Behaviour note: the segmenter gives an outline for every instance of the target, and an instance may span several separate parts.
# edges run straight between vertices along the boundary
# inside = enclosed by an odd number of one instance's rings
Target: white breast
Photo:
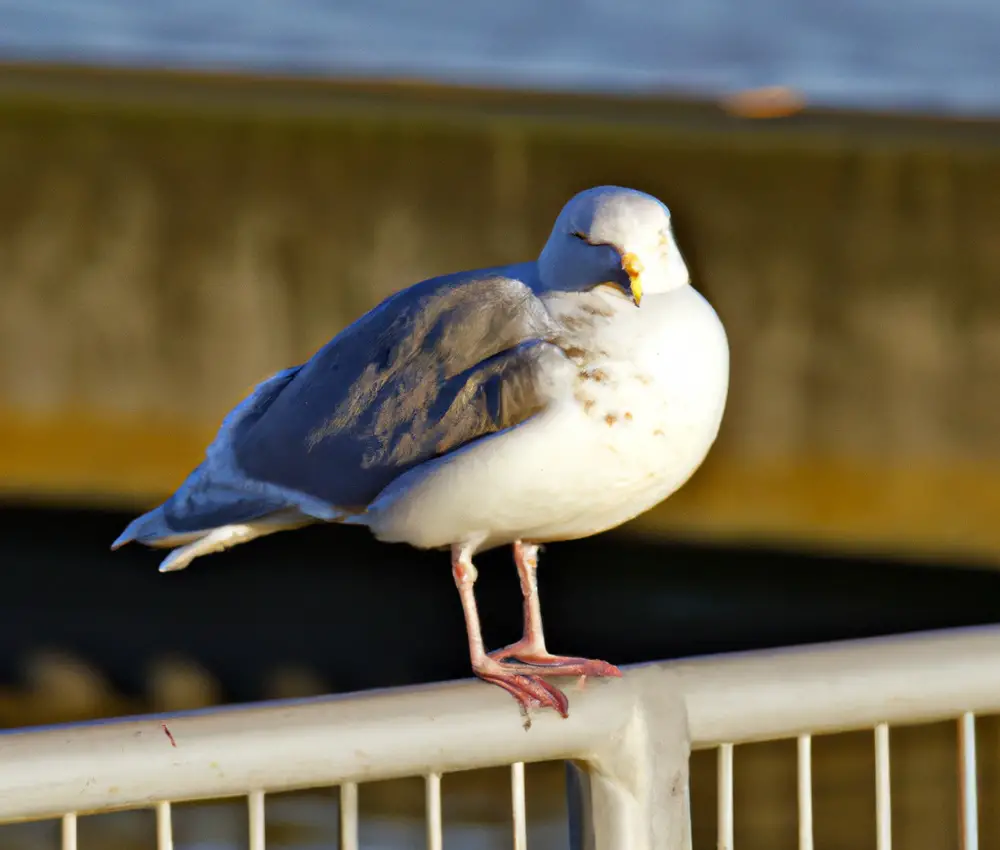
[[[564,346],[575,364],[557,384],[556,396],[547,411],[520,427],[472,445],[404,476],[372,505],[368,523],[378,538],[431,548],[456,543],[478,543],[482,549],[523,539],[538,542],[587,536],[618,525],[657,504],[681,486],[700,465],[717,435],[728,391],[728,347],[724,330],[713,309],[693,288],[687,287],[646,298],[639,309],[623,298],[597,291],[581,301],[580,296],[554,296],[547,305],[566,328]]]

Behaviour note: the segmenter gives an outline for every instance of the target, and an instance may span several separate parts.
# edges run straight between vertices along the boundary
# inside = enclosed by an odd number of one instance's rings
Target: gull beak
[[[642,296],[642,286],[640,277],[643,270],[643,266],[637,255],[627,252],[622,255],[622,267],[628,276],[630,284],[630,293],[637,308],[640,304]]]

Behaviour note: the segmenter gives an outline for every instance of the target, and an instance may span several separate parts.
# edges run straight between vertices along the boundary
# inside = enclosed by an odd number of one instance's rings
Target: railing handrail
[[[1000,713],[1000,625],[639,665],[626,669],[623,680],[589,682],[584,690],[571,692],[571,716],[565,720],[548,711],[536,714],[528,731],[509,699],[501,690],[469,681],[301,700],[268,702],[167,715],[151,715],[0,732],[0,822],[150,805],[162,800],[186,800],[238,795],[253,790],[277,791],[491,766],[523,761],[582,758],[603,748],[635,720],[640,702],[655,706],[665,689],[678,689],[686,707],[691,745],[697,747],[870,726],[880,722],[906,724],[954,717],[964,712]]]
[[[149,805],[162,800],[179,801],[246,794],[249,790],[277,791],[445,772],[524,761],[579,757],[591,751],[608,730],[624,725],[634,698],[630,689],[588,688],[588,694],[578,694],[570,718],[539,712],[526,732],[517,709],[503,692],[472,680],[358,694],[261,703],[188,712],[64,724],[0,733],[0,821],[56,817],[67,811],[90,812]]]
[[[704,748],[723,743],[739,743],[872,727],[883,721],[900,726],[954,718],[965,712],[981,714],[1000,713],[1000,624],[900,634],[886,637],[801,645],[792,648],[735,653],[674,662],[667,665],[677,674],[685,697],[692,747]]]

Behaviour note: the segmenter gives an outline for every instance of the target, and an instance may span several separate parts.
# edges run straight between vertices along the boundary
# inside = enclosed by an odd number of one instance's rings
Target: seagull
[[[378,540],[450,552],[452,571],[464,613],[472,671],[481,679],[499,686],[515,697],[525,718],[532,708],[550,708],[568,717],[568,698],[545,677],[605,677],[622,675],[606,661],[551,654],[546,647],[536,577],[540,544],[587,537],[618,526],[655,506],[680,488],[701,464],[718,435],[729,387],[729,348],[724,327],[708,301],[691,286],[689,271],[676,243],[669,208],[650,194],[612,185],[582,191],[565,204],[537,261],[434,277],[395,293],[336,335],[307,361],[263,381],[225,417],[201,464],[164,503],[134,520],[112,545],[113,550],[131,541],[170,549],[159,570],[181,570],[194,559],[269,534],[322,521],[366,526]],[[491,653],[484,646],[474,592],[477,552],[511,544],[523,596],[523,637]]]

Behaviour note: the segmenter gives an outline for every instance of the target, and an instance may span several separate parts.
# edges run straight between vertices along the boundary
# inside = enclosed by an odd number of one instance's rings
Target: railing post
[[[567,806],[569,821],[569,850],[595,850],[591,790],[590,779],[586,764],[582,762],[568,761],[564,764],[566,768],[566,784]]]
[[[632,712],[627,724],[617,733],[610,729],[607,743],[586,760],[567,763],[567,798],[570,820],[570,850],[691,850],[689,782],[690,743],[684,698],[677,677],[668,670],[646,667],[630,671],[624,682],[614,683],[611,687],[628,687],[633,697],[633,703],[623,702]]]

